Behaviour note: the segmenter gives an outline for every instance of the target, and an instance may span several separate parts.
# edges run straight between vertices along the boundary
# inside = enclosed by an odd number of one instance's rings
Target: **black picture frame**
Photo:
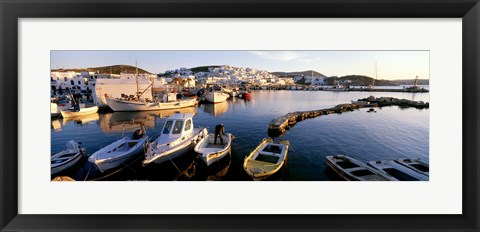
[[[366,1],[350,0],[290,0],[286,1],[274,0],[245,1],[233,0],[145,0],[141,1],[127,0],[114,1],[68,0],[0,0],[1,67],[0,140],[0,190],[0,231],[180,231],[193,230],[216,231],[300,231],[304,230],[325,231],[444,231],[479,231],[479,149],[479,113],[477,109],[479,105],[479,81],[480,5],[478,0],[370,0]],[[69,18],[78,17],[82,18],[163,17],[222,17],[289,18],[295,17],[310,18],[324,17],[415,18],[462,18],[463,54],[462,131],[463,141],[462,145],[463,169],[462,178],[463,206],[463,214],[459,215],[92,215],[30,215],[18,214],[18,103],[14,100],[18,93],[18,18]]]

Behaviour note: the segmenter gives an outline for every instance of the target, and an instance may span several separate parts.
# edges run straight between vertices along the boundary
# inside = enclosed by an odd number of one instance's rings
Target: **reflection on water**
[[[55,131],[60,131],[62,129],[62,125],[60,119],[55,119],[51,121],[51,129],[53,129]]]
[[[220,104],[206,104],[178,110],[162,111],[101,113],[74,120],[51,120],[51,152],[55,153],[63,149],[66,142],[72,139],[82,143],[90,154],[121,138],[125,131],[138,129],[138,122],[146,124],[148,136],[153,140],[157,138],[166,118],[177,111],[196,114],[193,121],[195,127],[208,127],[211,134],[216,124],[224,123],[226,133],[232,133],[236,138],[232,143],[232,152],[222,160],[207,167],[193,151],[185,156],[160,165],[142,166],[143,154],[134,161],[117,170],[104,174],[98,172],[85,160],[75,168],[64,174],[78,180],[191,180],[251,180],[242,168],[244,157],[250,153],[267,134],[267,126],[271,119],[290,112],[328,108],[372,95],[376,97],[392,97],[429,102],[429,93],[405,93],[305,91],[253,91],[251,101],[236,98]],[[281,172],[283,180],[338,180],[336,174],[329,173],[324,156],[338,154],[345,154],[362,161],[381,160],[390,160],[398,158],[416,157],[429,158],[429,109],[400,108],[393,106],[376,109],[377,113],[367,113],[368,108],[341,114],[332,114],[302,121],[293,126],[280,138],[290,141],[291,150],[288,155],[287,168]]]
[[[227,101],[223,102],[214,104],[203,104],[204,110],[204,112],[208,113],[213,116],[216,117],[223,115],[224,113],[228,111],[228,105],[229,105]]]
[[[99,115],[98,113],[94,113],[96,114],[92,114],[83,116],[74,117],[64,118],[62,120],[63,125],[65,125],[71,122],[73,122],[78,125],[82,125],[87,124],[93,122],[95,122],[99,120]]]
[[[185,108],[172,110],[145,111],[133,112],[115,112],[101,115],[102,120],[100,120],[100,127],[104,133],[120,132],[125,131],[133,131],[139,128],[142,123],[146,129],[150,128],[154,128],[155,124],[155,118],[166,118],[176,113],[187,113],[191,114],[196,115],[196,109],[192,107]]]

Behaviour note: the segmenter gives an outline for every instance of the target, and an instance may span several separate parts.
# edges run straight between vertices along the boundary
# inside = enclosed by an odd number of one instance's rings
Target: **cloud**
[[[251,52],[261,58],[273,60],[284,61],[290,61],[298,59],[304,56],[292,51],[253,51]]]

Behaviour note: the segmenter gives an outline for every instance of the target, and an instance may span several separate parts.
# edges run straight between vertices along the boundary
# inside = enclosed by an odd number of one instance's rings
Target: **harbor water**
[[[193,119],[195,127],[207,127],[212,134],[216,124],[224,123],[226,133],[231,133],[236,137],[232,144],[232,151],[230,155],[208,167],[192,153],[160,165],[141,166],[143,155],[139,155],[135,160],[116,169],[101,173],[84,158],[80,164],[62,174],[78,180],[126,181],[131,180],[211,180],[240,181],[251,180],[242,167],[245,157],[260,143],[263,138],[268,137],[267,126],[272,119],[290,112],[328,108],[372,95],[376,97],[390,97],[429,102],[429,93],[383,92],[353,92],[266,90],[252,91],[250,100],[231,98],[226,102],[215,104],[201,104],[195,107],[178,110],[131,112],[99,113],[74,120],[52,119],[51,132],[51,154],[58,152],[65,148],[65,143],[71,140],[82,142],[82,146],[87,147],[87,154],[91,154],[126,135],[132,133],[139,128],[139,123],[144,123],[149,138],[156,139],[167,117],[178,111],[195,115]],[[376,112],[367,112],[368,108],[337,114],[326,115],[298,122],[277,140],[289,140],[290,146],[286,168],[271,180],[302,181],[315,181],[342,180],[336,173],[329,169],[324,156],[339,154],[348,155],[361,161],[384,160],[412,157],[421,157],[428,160],[429,152],[429,109],[391,107],[375,108]]]

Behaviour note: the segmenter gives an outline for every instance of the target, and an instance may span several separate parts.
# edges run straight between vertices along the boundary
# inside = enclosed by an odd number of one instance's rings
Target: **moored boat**
[[[51,157],[51,175],[54,175],[70,168],[79,162],[83,156],[86,150],[86,148],[79,147],[81,143],[78,143],[73,140],[70,140],[65,144],[67,149],[59,152],[55,154]]]
[[[148,137],[145,133],[143,125],[142,128],[134,132],[131,136],[127,136],[116,141],[97,151],[91,155],[88,159],[88,161],[96,166],[99,171],[103,172],[115,168],[123,164],[132,159],[136,156],[140,154],[144,151],[145,145],[148,140]]]
[[[229,153],[231,152],[231,148],[232,136],[230,133],[228,133],[221,135],[223,140],[223,144],[220,144],[220,139],[218,138],[216,142],[219,142],[215,144],[215,134],[209,134],[200,139],[194,148],[195,151],[198,155],[201,160],[204,161],[207,166],[219,160]]]
[[[196,98],[191,98],[175,100],[167,101],[163,102],[143,101],[113,98],[105,97],[108,106],[114,111],[148,111],[159,110],[176,109],[189,107],[196,106],[197,102]]]
[[[58,109],[58,107],[57,103],[55,103],[51,102],[51,118],[56,118],[60,116],[61,114]]]
[[[172,160],[181,156],[193,150],[196,142],[203,137],[208,135],[208,132],[206,128],[194,128],[193,121],[193,114],[175,114],[166,119],[166,120],[159,137],[153,142],[149,144],[143,163],[144,166],[148,165],[152,163],[160,164],[169,160]]]
[[[252,180],[263,180],[270,176],[274,174],[284,166],[287,158],[288,152],[289,142],[286,140],[278,142],[275,142],[270,138],[264,140],[256,147],[257,148],[253,151],[245,158],[243,166],[248,175],[254,179]]]
[[[62,117],[65,118],[79,117],[83,116],[97,113],[99,108],[97,107],[99,106],[94,106],[85,108],[80,108],[74,109],[76,108],[66,110],[62,110],[61,113]]]
[[[419,158],[413,159],[415,158],[400,158],[402,159],[397,159],[394,161],[404,166],[422,174],[429,176],[429,166],[428,162],[424,161],[423,159]]]
[[[211,92],[207,92],[204,97],[205,97],[205,100],[209,101],[207,102],[216,103],[225,102],[230,96],[231,95],[222,92],[214,91],[209,91]]]
[[[385,174],[389,175],[395,178],[396,180],[401,181],[428,181],[429,177],[427,176],[414,171],[402,165],[401,165],[394,161],[387,160],[387,161],[384,160],[380,161],[371,161],[367,164]]]
[[[366,164],[351,157],[343,155],[336,155],[332,156],[326,156],[327,164],[329,166],[343,178],[350,181],[395,181],[396,179],[389,175],[381,172],[371,167]]]

